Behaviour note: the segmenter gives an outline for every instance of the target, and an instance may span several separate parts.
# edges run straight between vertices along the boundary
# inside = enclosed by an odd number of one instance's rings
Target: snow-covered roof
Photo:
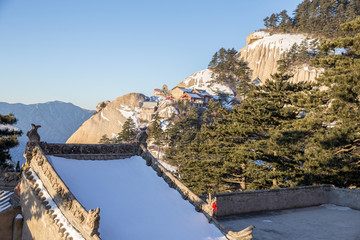
[[[177,86],[173,88],[173,90],[177,88],[178,88],[185,92],[190,93],[194,90],[193,89],[180,87]]]
[[[205,90],[199,89],[195,89],[195,91],[196,91],[203,96],[212,96]]]
[[[68,220],[63,214],[57,205],[51,197],[43,183],[36,173],[30,168],[29,169],[29,170],[34,180],[43,195],[43,197],[46,199],[43,201],[47,201],[50,208],[51,209],[48,209],[53,211],[53,215],[56,216],[54,220],[57,221],[62,224],[63,228],[65,228],[65,232],[63,233],[69,233],[69,237],[73,239],[81,240],[85,240],[81,234],[74,228]]]
[[[174,113],[177,114],[179,114],[178,110],[174,107],[173,106],[169,106],[163,109],[159,112],[160,115],[167,114],[165,115],[170,116]]]
[[[0,212],[4,211],[8,209],[12,206],[10,202],[10,197],[13,193],[13,192],[1,190],[0,193]]]
[[[185,93],[181,98],[186,95],[190,96],[191,98],[202,99],[202,97],[195,93]]]
[[[143,102],[142,108],[143,107],[144,108],[153,108],[157,106],[159,104],[157,102],[153,101],[154,102],[149,101]]]
[[[127,159],[104,161],[75,160],[51,156],[47,156],[53,167],[77,199],[87,210],[100,207],[100,226],[99,231],[102,239],[148,239],[197,240],[202,239],[215,240],[226,239],[217,227],[209,223],[204,215],[195,211],[193,205],[182,199],[181,195],[174,189],[170,188],[167,183],[157,176],[156,172],[146,166],[146,161],[137,155]]]

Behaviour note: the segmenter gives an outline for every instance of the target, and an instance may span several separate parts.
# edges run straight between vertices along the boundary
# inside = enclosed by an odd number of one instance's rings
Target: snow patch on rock
[[[275,34],[271,35],[267,33],[263,32],[259,31],[261,32],[256,32],[251,35],[258,37],[264,37],[260,39],[255,41],[248,45],[248,49],[252,50],[261,46],[262,45],[267,47],[267,49],[274,49],[272,48],[279,49],[279,50],[281,54],[287,51],[289,51],[293,44],[296,43],[300,45],[302,41],[306,39],[307,37],[301,34]]]
[[[106,119],[104,120],[111,121],[103,115],[103,112],[101,112],[101,118]]]
[[[194,89],[199,89],[207,91],[209,94],[214,95],[220,92],[220,93],[231,94],[233,93],[231,89],[224,85],[220,84],[214,82],[213,73],[210,69],[206,69],[195,73],[188,77],[178,84],[178,86]]]

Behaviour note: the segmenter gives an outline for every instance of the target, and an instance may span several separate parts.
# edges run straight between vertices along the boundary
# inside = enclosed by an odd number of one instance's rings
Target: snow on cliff
[[[178,192],[167,185],[163,179],[158,177],[155,171],[145,165],[145,160],[138,156],[124,159],[105,161],[73,160],[51,156],[47,156],[52,165],[61,178],[80,203],[88,210],[100,207],[100,226],[99,230],[101,239],[130,239],[185,240],[227,240],[214,224],[209,224],[204,215],[195,211],[194,207],[187,201],[183,200]]]
[[[5,115],[13,113],[18,120],[18,121],[15,127],[23,131],[23,135],[19,139],[19,146],[13,148],[10,152],[14,162],[20,161],[22,163],[26,162],[23,156],[25,150],[25,145],[28,140],[26,133],[32,128],[31,123],[42,126],[38,130],[42,141],[57,143],[63,143],[79,128],[81,124],[92,116],[93,111],[83,109],[70,103],[66,103],[58,101],[51,102],[25,105],[20,103],[12,104],[4,102],[0,102],[0,114]]]
[[[238,57],[247,62],[251,72],[251,80],[259,79],[264,83],[267,79],[271,79],[271,74],[277,73],[277,68],[278,66],[277,61],[281,59],[282,55],[286,52],[289,51],[293,44],[299,44],[308,37],[301,34],[276,34],[270,35],[269,33],[262,31],[251,33],[247,38],[247,45],[238,52]],[[311,67],[305,64],[306,65],[299,66],[293,70],[293,76],[291,80],[295,82],[308,81],[314,81],[322,72],[322,70]],[[308,39],[309,42],[314,39]]]
[[[207,69],[200,71],[193,74],[185,79],[176,86],[187,88],[196,89],[206,90],[209,94],[214,95],[218,93],[219,92],[221,93],[232,94],[232,90],[226,86],[216,83],[213,82],[213,73],[210,69]]]
[[[304,41],[307,37],[301,34],[276,34],[270,35],[269,33],[263,32],[259,31],[261,32],[256,32],[251,35],[255,37],[261,38],[260,39],[248,45],[248,51],[257,48],[264,46],[269,50],[274,49],[278,49],[281,55],[285,52],[289,51],[293,44],[297,44],[300,45],[302,41]]]
[[[140,126],[140,121],[138,116],[140,113],[140,108],[145,100],[145,96],[141,94],[135,93],[131,93],[120,97],[115,100],[111,102],[107,102],[105,108],[98,108],[98,112],[85,122],[82,125],[67,141],[67,143],[83,143],[94,144],[98,143],[103,135],[107,135],[108,138],[112,138],[116,136],[122,129],[123,124],[129,117],[133,119],[137,128]]]

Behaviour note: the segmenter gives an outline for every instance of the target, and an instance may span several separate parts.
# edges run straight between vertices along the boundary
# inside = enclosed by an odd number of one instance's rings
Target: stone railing
[[[73,159],[92,160],[105,160],[127,158],[134,155],[138,155],[145,159],[147,165],[152,167],[159,177],[162,177],[169,187],[176,189],[184,199],[189,201],[195,208],[196,211],[203,213],[209,222],[213,222],[226,237],[231,240],[246,239],[252,239],[252,235],[253,225],[239,232],[233,232],[228,230],[220,223],[216,219],[213,211],[212,204],[218,200],[210,196],[204,201],[190,190],[174,176],[162,166],[159,162],[147,149],[145,145],[141,144],[50,144],[42,142],[38,143],[28,142],[26,149],[25,156],[30,167],[38,176],[47,190],[50,196],[73,227],[78,230],[85,239],[100,239],[98,230],[100,222],[99,209],[86,211],[84,207],[79,203],[53,168],[46,157],[46,155],[50,155]],[[25,177],[29,178],[30,186],[34,185],[33,187],[35,192],[41,200],[41,194],[32,181],[30,171],[25,171]],[[57,229],[61,235],[64,231],[60,224]],[[44,205],[44,209],[47,209],[46,201],[41,201]],[[51,212],[47,211],[51,218]]]
[[[213,222],[226,237],[230,240],[245,240],[252,239],[252,232],[254,227],[250,226],[239,232],[230,231],[219,222],[215,219],[215,215],[213,211],[212,204],[216,201],[216,197],[212,199],[211,194],[204,202],[199,196],[195,194],[167,170],[163,167],[159,161],[149,152],[145,146],[140,145],[138,155],[145,159],[147,165],[152,167],[154,171],[156,171],[158,176],[163,178],[166,183],[172,188],[176,189],[181,195],[184,200],[188,200],[195,208],[195,210],[199,212],[202,211],[202,212],[208,220],[209,222]]]
[[[334,204],[349,207],[355,209],[360,209],[360,189],[343,189],[334,187],[331,185],[317,185],[315,186],[308,186],[288,188],[240,192],[224,193],[220,193],[213,195],[217,200],[217,204],[218,210],[216,214],[217,217],[222,217],[234,215],[238,215],[257,212],[275,211],[279,210],[317,206],[323,204]]]
[[[100,220],[100,214],[99,216],[100,209],[91,210],[87,211],[74,196],[52,167],[41,147],[36,143],[32,143],[31,146],[27,147],[27,151],[25,155],[28,163],[30,164],[30,168],[37,174],[47,191],[62,213],[73,227],[78,230],[85,239],[92,240],[100,240],[98,231]],[[48,154],[51,151],[56,151],[60,154],[64,153],[63,150],[67,151],[68,148],[61,148],[61,151],[53,145],[47,144],[45,145],[49,148],[45,148]],[[31,183],[32,180],[31,171],[25,171],[25,175]],[[35,185],[35,192],[39,192]],[[32,152],[28,151],[32,148]]]
[[[34,147],[37,143],[41,148],[45,155],[53,155],[59,157],[74,159],[87,160],[104,160],[119,159],[128,158],[137,154],[138,145],[134,143],[108,144],[55,144],[43,142],[36,143],[32,142],[28,142],[26,148],[26,152],[31,152]]]
[[[20,179],[20,173],[18,172],[4,172],[0,171],[0,190],[13,191],[17,184],[19,183]]]

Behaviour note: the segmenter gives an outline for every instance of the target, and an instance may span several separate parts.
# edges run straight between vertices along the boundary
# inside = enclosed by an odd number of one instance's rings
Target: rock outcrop
[[[229,88],[223,85],[219,84],[213,82],[213,73],[210,69],[207,69],[200,71],[193,74],[182,81],[178,84],[177,85],[177,86],[187,88],[196,89],[200,89],[205,90],[210,94],[214,95],[220,92],[223,93],[228,94],[232,94],[232,90]]]
[[[115,137],[122,129],[122,125],[129,117],[132,118],[137,126],[140,124],[138,116],[142,104],[145,100],[145,96],[142,94],[135,93],[131,93],[120,97],[115,100],[111,102],[107,102],[103,108],[98,108],[98,112],[85,122],[82,125],[67,141],[66,143],[80,143],[93,144],[98,143],[102,136],[106,134],[110,138]]]
[[[299,44],[308,37],[304,35],[298,34],[275,34],[271,35],[266,32],[261,31],[250,34],[247,38],[247,45],[238,52],[238,57],[247,62],[251,72],[251,80],[259,79],[263,82],[272,77],[269,75],[276,73],[278,65],[277,61],[281,59],[282,55],[289,50],[294,43]],[[295,82],[308,81],[314,81],[317,76],[323,71],[306,65],[297,66],[292,72],[294,75],[291,80]]]

